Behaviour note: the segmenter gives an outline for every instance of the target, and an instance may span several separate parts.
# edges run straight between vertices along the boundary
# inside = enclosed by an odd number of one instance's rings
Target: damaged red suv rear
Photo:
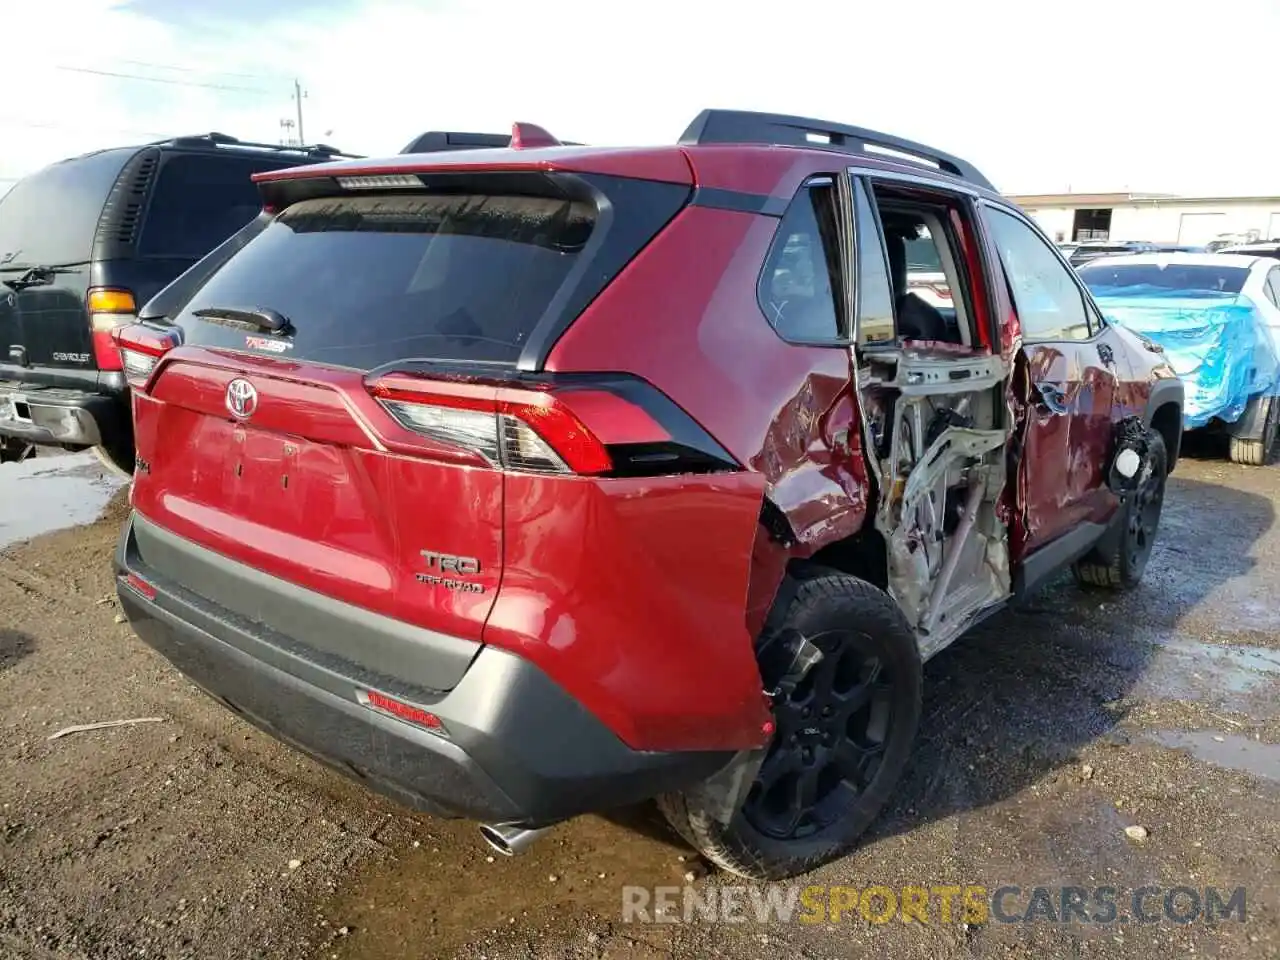
[[[132,387],[137,455],[131,512],[116,556],[121,602],[138,635],[209,692],[264,729],[419,809],[479,820],[490,843],[512,853],[545,828],[580,814],[655,799],[684,838],[723,868],[751,877],[793,876],[849,850],[894,791],[920,723],[922,664],[976,623],[1067,566],[1086,584],[1127,589],[1143,576],[1180,437],[1182,386],[1157,351],[1105,320],[1052,243],[969,164],[921,144],[821,120],[706,110],[675,145],[628,149],[559,145],[541,129],[518,124],[507,147],[425,137],[411,154],[260,174],[264,214],[160,295],[117,339]],[[936,297],[917,297],[911,271],[923,264]]]

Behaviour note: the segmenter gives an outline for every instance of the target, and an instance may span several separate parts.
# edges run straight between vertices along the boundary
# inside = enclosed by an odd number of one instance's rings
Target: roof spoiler
[[[994,186],[971,164],[935,148],[878,131],[810,118],[746,111],[708,109],[702,111],[686,129],[678,142],[683,145],[735,143],[758,143],[774,145],[796,145],[832,149],[851,154],[866,154],[868,147],[880,149],[871,151],[890,158],[925,164],[982,188],[995,191]]]
[[[400,150],[401,154],[416,154],[460,150],[485,149],[527,149],[558,146],[582,146],[578,143],[558,140],[543,128],[531,123],[518,122],[513,125],[511,134],[500,134],[448,131],[429,131],[422,134]]]

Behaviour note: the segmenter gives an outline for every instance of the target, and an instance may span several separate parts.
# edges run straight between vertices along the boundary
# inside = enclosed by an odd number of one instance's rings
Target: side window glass
[[[1275,306],[1280,306],[1280,269],[1272,268],[1268,274],[1268,281],[1265,288],[1268,298]]]
[[[855,181],[855,207],[857,231],[856,236],[858,263],[857,291],[858,297],[857,342],[860,347],[894,340],[895,332],[892,291],[886,260],[875,218],[862,181]]]
[[[838,303],[841,297],[839,243],[834,186],[824,184],[807,186],[797,194],[780,222],[757,288],[758,301],[769,321],[784,339],[802,342],[827,342],[843,340],[845,336]]]
[[[986,214],[1012,294],[1024,336],[1031,340],[1084,340],[1092,335],[1083,295],[1069,272],[1040,237],[1032,229],[1015,217],[993,208],[987,208]]]
[[[139,253],[144,256],[163,256],[199,259],[255,218],[261,210],[262,202],[251,174],[263,169],[263,163],[230,156],[178,155],[169,158],[161,168],[149,205],[138,246]]]

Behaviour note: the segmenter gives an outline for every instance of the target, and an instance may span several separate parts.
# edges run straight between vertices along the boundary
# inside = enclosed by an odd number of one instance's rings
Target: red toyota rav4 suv
[[[518,123],[507,147],[439,150],[259,174],[264,215],[157,298],[141,321],[116,333],[133,390],[137,459],[130,514],[116,557],[121,602],[138,634],[193,680],[261,727],[420,809],[481,820],[489,843],[512,853],[549,826],[579,814],[656,798],[677,831],[721,867],[752,877],[794,876],[847,850],[885,804],[904,770],[921,714],[922,663],[1014,598],[1067,565],[1086,583],[1126,589],[1143,575],[1178,446],[1183,387],[1156,349],[1106,322],[1055,246],[968,164],[930,148],[862,129],[791,117],[707,110],[675,145],[630,149],[561,146],[542,129]],[[939,306],[911,295],[907,248],[931,244],[947,284]]]

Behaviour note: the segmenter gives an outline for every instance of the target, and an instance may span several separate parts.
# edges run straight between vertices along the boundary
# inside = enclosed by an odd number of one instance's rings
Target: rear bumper
[[[18,381],[0,380],[0,435],[22,439],[34,444],[50,445],[98,446],[108,441],[127,412],[118,398],[108,395],[63,388],[28,384]]]
[[[705,779],[731,760],[730,752],[634,752],[531,662],[493,647],[480,647],[458,683],[446,693],[407,698],[398,684],[376,690],[438,716],[444,731],[436,733],[365,705],[359,695],[375,687],[344,674],[331,660],[319,661],[272,641],[270,630],[229,613],[144,565],[132,545],[134,517],[127,521],[116,558],[120,602],[136,633],[196,684],[267,732],[402,803],[435,814],[495,822],[543,826],[583,813],[628,805]],[[155,597],[145,596],[123,579],[133,572],[155,588]]]

